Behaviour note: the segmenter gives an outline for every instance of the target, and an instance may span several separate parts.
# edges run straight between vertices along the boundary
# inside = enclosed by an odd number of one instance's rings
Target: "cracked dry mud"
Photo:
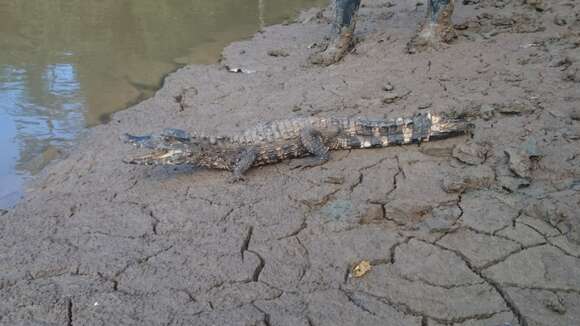
[[[312,10],[294,25],[269,27],[249,40],[233,44],[224,51],[224,65],[251,70],[255,73],[230,73],[219,65],[186,67],[168,77],[155,97],[116,115],[108,125],[96,127],[68,157],[46,169],[19,206],[0,217],[0,325],[439,325],[580,325],[580,123],[574,118],[580,104],[578,77],[580,5],[572,1],[550,1],[541,12],[518,1],[467,1],[468,5],[458,4],[454,19],[460,28],[457,41],[446,49],[413,55],[405,55],[405,45],[424,14],[408,1],[363,1],[356,49],[339,64],[325,68],[307,66],[310,45],[322,39],[330,26]],[[121,164],[129,149],[117,139],[124,131],[139,134],[171,127],[212,132],[245,128],[259,121],[301,115],[350,114],[398,116],[413,113],[428,102],[433,111],[465,110],[477,117],[474,139],[458,138],[416,146],[332,153],[331,161],[323,166],[301,170],[284,163],[251,170],[245,183],[228,185],[226,173],[192,168],[138,167]],[[348,271],[361,260],[370,260],[373,269],[362,278],[352,278]],[[386,84],[407,95],[394,103],[384,103]],[[276,57],[267,54],[275,50],[289,54]]]

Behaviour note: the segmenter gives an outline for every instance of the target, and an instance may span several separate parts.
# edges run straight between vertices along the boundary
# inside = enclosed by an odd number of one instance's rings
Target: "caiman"
[[[372,119],[360,117],[308,117],[271,121],[232,135],[216,136],[194,135],[180,129],[166,129],[158,135],[137,136],[124,134],[124,141],[137,147],[149,149],[148,153],[126,159],[124,163],[146,165],[177,165],[188,164],[215,169],[229,170],[233,172],[232,181],[242,180],[245,172],[252,167],[275,163],[288,159],[314,156],[302,165],[313,166],[325,163],[329,158],[329,151],[393,146],[419,143],[467,134],[473,129],[473,125],[460,115],[452,114],[423,112],[410,117],[391,119]]]

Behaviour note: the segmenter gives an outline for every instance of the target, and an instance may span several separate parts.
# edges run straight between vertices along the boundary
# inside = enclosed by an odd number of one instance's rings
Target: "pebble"
[[[550,296],[545,299],[544,298],[544,303],[545,307],[554,312],[560,314],[565,314],[567,311],[564,300],[556,295],[554,293],[553,296]]]
[[[536,139],[533,137],[529,137],[525,143],[524,142],[523,147],[526,152],[530,158],[534,158],[537,159],[542,157],[543,155],[541,151],[539,150]]]
[[[387,94],[383,99],[382,102],[385,104],[391,104],[399,101],[403,99],[413,92],[409,91],[401,95],[401,94],[395,93],[395,92]]]
[[[574,108],[570,114],[570,118],[573,120],[578,121],[580,121],[580,108]]]
[[[567,81],[578,83],[580,83],[580,66],[576,66],[576,64],[572,64],[567,70],[563,77],[564,80]]]
[[[289,55],[290,54],[286,51],[282,49],[277,49],[273,50],[269,50],[267,54],[270,56],[275,57],[288,57]]]
[[[386,92],[389,92],[394,90],[394,86],[392,84],[388,83],[383,86],[382,90]]]
[[[481,118],[487,121],[491,120],[494,117],[495,113],[495,109],[493,106],[488,104],[484,104],[483,106],[482,104],[480,111]]]
[[[393,94],[388,95],[383,98],[383,103],[386,104],[391,104],[396,102],[400,100],[401,98],[402,97],[395,93],[391,93]]]
[[[554,17],[554,24],[559,25],[557,26],[562,26],[567,25],[567,21],[566,20],[562,15],[558,14],[557,13]]]
[[[503,114],[520,114],[529,111],[529,109],[523,103],[517,102],[513,103],[499,106],[497,110],[499,112]]]
[[[532,7],[536,10],[541,12],[545,10],[545,5],[543,0],[526,0],[526,4],[530,5]]]

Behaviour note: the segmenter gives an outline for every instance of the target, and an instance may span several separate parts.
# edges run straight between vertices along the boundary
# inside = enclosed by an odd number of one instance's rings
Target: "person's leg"
[[[336,0],[336,16],[332,31],[332,36],[328,47],[322,52],[314,54],[310,59],[312,64],[330,65],[338,61],[344,57],[351,47],[353,40],[353,35],[356,23],[356,16],[361,0]]]
[[[413,53],[431,47],[437,48],[442,43],[448,43],[457,37],[453,27],[452,18],[454,7],[454,0],[428,0],[428,6],[427,15],[424,22],[419,30],[412,40],[409,42],[408,47],[409,52]]]

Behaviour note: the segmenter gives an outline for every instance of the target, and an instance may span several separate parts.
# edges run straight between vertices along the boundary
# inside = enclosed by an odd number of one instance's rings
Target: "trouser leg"
[[[360,5],[361,0],[336,0],[336,15],[335,26],[338,27],[338,31],[345,27],[350,27],[355,24],[355,17]],[[354,26],[351,27],[354,29]]]

